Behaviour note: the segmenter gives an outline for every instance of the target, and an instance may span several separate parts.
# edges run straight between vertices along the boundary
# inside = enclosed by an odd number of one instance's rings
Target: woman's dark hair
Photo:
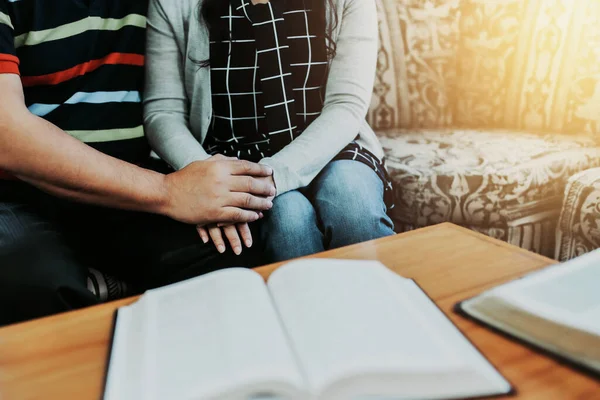
[[[305,8],[309,7],[313,9],[317,9],[322,6],[322,3],[326,1],[328,5],[325,12],[318,14],[322,17],[321,26],[325,26],[325,35],[329,60],[336,56],[336,44],[333,40],[333,33],[339,23],[335,0],[301,0],[305,3]],[[226,11],[229,6],[230,0],[200,0],[198,18],[206,24],[209,32],[221,16]],[[209,67],[210,60],[200,61],[201,67]],[[331,16],[329,25],[327,22],[327,12]],[[283,1],[281,0],[269,0],[272,1]]]

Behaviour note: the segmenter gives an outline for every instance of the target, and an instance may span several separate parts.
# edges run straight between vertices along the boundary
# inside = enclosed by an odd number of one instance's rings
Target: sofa
[[[600,125],[600,1],[589,0],[376,0],[378,8],[380,45],[373,99],[367,118],[378,134],[386,151],[386,164],[395,183],[396,207],[392,212],[397,231],[401,232],[443,222],[451,222],[550,257],[566,260],[600,246],[600,168],[600,149],[597,142]],[[90,271],[88,287],[104,301],[129,294],[128,286],[96,271]]]
[[[600,2],[591,0],[377,0],[380,30],[380,48],[374,96],[368,119],[379,135],[386,152],[386,163],[395,183],[397,207],[392,211],[398,233],[442,222],[451,222],[550,257],[567,259],[592,249],[600,242],[589,239],[589,235],[598,237],[599,226],[584,228],[571,215],[578,215],[585,202],[569,199],[572,210],[564,212],[565,190],[570,179],[574,188],[582,179],[598,196],[600,155],[597,138],[600,128]]]

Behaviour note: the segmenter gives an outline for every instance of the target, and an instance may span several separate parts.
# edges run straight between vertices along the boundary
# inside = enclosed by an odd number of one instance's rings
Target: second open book
[[[468,341],[413,281],[400,277],[377,262],[326,260],[295,261],[274,272],[266,286],[260,274],[246,269],[228,269],[147,293],[136,304],[119,309],[105,392],[105,399],[322,399],[409,399],[461,398],[510,393],[510,385]]]

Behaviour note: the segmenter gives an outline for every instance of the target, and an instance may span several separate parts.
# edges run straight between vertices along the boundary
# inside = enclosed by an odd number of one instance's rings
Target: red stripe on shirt
[[[19,75],[19,59],[15,56],[7,54],[0,54],[0,73],[4,73],[15,74]]]
[[[103,58],[86,62],[66,70],[50,74],[38,76],[32,76],[22,77],[22,82],[24,87],[48,85],[56,85],[94,71],[105,65],[121,65],[144,66],[144,55],[128,53],[112,53]]]
[[[0,54],[0,74],[6,73],[13,74],[19,74],[19,59],[15,56],[7,54]],[[0,180],[11,179],[9,180],[15,179],[13,176],[1,170],[0,171]]]

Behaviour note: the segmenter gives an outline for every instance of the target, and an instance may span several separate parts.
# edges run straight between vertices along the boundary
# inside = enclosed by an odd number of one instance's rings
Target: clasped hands
[[[253,240],[251,230],[247,222],[237,224],[226,222],[221,222],[205,225],[197,225],[197,230],[203,242],[206,244],[211,240],[219,253],[224,253],[227,247],[224,239],[226,239],[236,255],[240,255],[243,251],[244,245],[247,249],[253,246]],[[266,188],[270,187],[275,188],[274,180],[272,174],[267,176],[251,176],[252,180],[263,184]],[[253,210],[253,204],[249,203],[246,207],[247,210],[257,212],[258,219],[263,218],[263,212],[266,204],[257,204]],[[273,190],[270,196],[263,197],[267,200],[266,206],[268,210],[273,206],[273,202],[275,195],[275,190]],[[208,161],[231,160],[236,160],[236,158],[225,157],[221,155],[211,157]],[[253,188],[249,180],[248,188],[248,192],[252,194]]]

